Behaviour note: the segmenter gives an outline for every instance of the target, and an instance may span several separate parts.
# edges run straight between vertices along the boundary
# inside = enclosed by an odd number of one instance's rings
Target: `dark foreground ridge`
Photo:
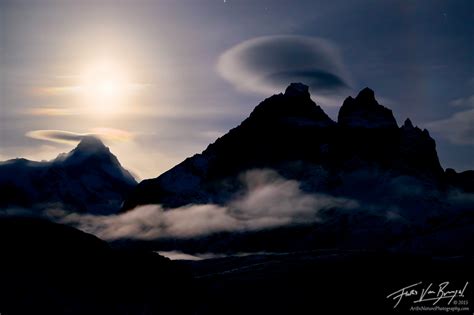
[[[294,314],[346,314],[354,312],[364,314],[411,314],[410,307],[414,306],[413,299],[407,298],[394,310],[395,300],[386,298],[392,293],[408,285],[421,282],[420,290],[431,283],[436,287],[448,280],[452,289],[461,289],[469,282],[464,300],[472,304],[471,268],[474,261],[467,257],[438,257],[393,253],[387,251],[345,250],[319,250],[272,254],[266,253],[210,259],[199,261],[171,261],[151,252],[113,248],[95,237],[66,226],[36,219],[20,218],[0,218],[0,248],[2,255],[0,274],[2,281],[0,287],[0,313],[12,315],[46,314],[50,315],[121,314],[227,315]],[[443,300],[438,305],[444,308],[448,303]],[[471,314],[466,311],[458,314]]]
[[[168,259],[151,252],[136,250],[113,249],[104,241],[70,227],[38,219],[15,217],[0,217],[0,249],[1,253],[0,270],[0,313],[13,315],[44,314],[59,315],[66,314],[189,314],[188,305],[181,303],[181,296],[192,296],[186,291],[192,289],[191,279],[185,270],[174,264]]]
[[[320,314],[324,315],[339,314],[414,314],[409,308],[420,306],[433,307],[433,302],[413,303],[414,297],[404,298],[395,309],[396,299],[387,296],[407,286],[421,282],[416,288],[420,292],[432,283],[431,288],[439,289],[439,284],[449,280],[451,288],[463,288],[467,285],[464,300],[470,304],[473,300],[472,278],[469,274],[470,267],[474,261],[466,257],[441,258],[385,252],[328,250],[275,254],[258,254],[241,257],[234,257],[182,262],[192,270],[197,285],[203,289],[198,293],[199,300],[207,300],[211,297],[212,303],[197,303],[197,314],[215,315],[224,313],[233,315],[256,314]],[[441,308],[448,306],[447,301],[441,301],[436,304]],[[457,314],[471,314],[466,309]]]

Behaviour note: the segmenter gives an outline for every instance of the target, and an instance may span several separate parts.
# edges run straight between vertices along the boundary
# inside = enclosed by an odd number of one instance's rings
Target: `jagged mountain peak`
[[[113,177],[123,178],[130,183],[135,183],[134,177],[126,170],[122,166],[118,159],[102,141],[100,138],[91,135],[83,137],[77,146],[73,150],[59,158],[59,159],[63,161],[64,165],[88,165],[89,168],[94,169],[100,169],[106,172]]]
[[[412,123],[412,122],[408,117],[400,128],[403,132],[410,134],[410,133],[413,134],[423,135],[423,137],[427,139],[432,139],[430,140],[434,141],[431,137],[428,130],[426,129],[422,129]]]
[[[300,83],[291,83],[286,89],[284,94],[285,96],[294,97],[294,96],[301,97],[305,97],[309,98],[310,97],[309,88],[307,85]]]
[[[280,94],[274,95],[266,99],[257,106],[255,108],[246,122],[258,123],[267,122],[273,120],[281,120],[290,121],[297,124],[299,123],[308,124],[317,124],[322,126],[326,126],[335,124],[328,115],[324,112],[322,108],[315,103],[311,98],[308,85],[300,83],[291,83],[286,89],[284,94]]]
[[[87,135],[89,136],[84,136],[76,147],[77,152],[78,151],[87,152],[94,152],[103,151],[108,152],[109,150],[101,140],[97,137],[92,135]]]
[[[360,91],[357,96],[355,100],[361,104],[365,105],[366,106],[370,106],[379,105],[375,97],[375,92],[371,89],[368,87],[366,87]]]
[[[91,136],[84,136],[75,148],[68,153],[64,154],[60,154],[56,160],[63,161],[69,164],[84,163],[82,162],[87,161],[96,160],[101,161],[115,165],[120,166],[117,158],[112,154],[110,150],[98,137],[90,135]]]
[[[378,103],[375,97],[374,91],[367,87],[358,93],[357,98],[350,97],[346,98],[338,114],[338,124],[343,127],[358,128],[384,128],[382,129],[391,128],[399,128],[391,110]]]
[[[414,126],[409,118],[408,117],[405,121],[403,126],[402,127],[402,128],[409,129],[413,129],[414,127]]]

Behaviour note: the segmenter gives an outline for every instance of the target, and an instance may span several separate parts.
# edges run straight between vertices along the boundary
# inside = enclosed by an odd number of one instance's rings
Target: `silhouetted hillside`
[[[188,299],[193,298],[187,293],[191,288],[190,278],[186,271],[167,259],[151,252],[113,249],[100,239],[67,226],[36,219],[13,217],[0,217],[0,250],[1,254],[0,269],[0,313],[13,315],[44,314],[187,314],[188,305],[180,303],[181,297],[186,295]]]

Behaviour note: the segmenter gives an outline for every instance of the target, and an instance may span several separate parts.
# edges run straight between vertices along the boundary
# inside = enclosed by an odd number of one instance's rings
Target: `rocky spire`
[[[403,126],[402,127],[402,128],[409,129],[413,129],[414,127],[414,126],[409,118],[408,117],[405,121]]]
[[[309,88],[307,85],[300,83],[291,83],[286,89],[284,94],[285,96],[294,97],[310,97]]]
[[[75,150],[80,151],[94,152],[101,151],[107,151],[108,149],[104,144],[98,137],[90,135],[86,136],[84,136],[77,146]]]
[[[360,128],[399,128],[391,110],[379,104],[375,98],[375,92],[369,88],[365,88],[359,92],[359,93],[355,99],[351,97],[346,98],[339,112],[338,119],[338,124],[343,127]]]
[[[273,95],[262,102],[254,109],[249,118],[244,123],[252,122],[260,125],[271,120],[280,120],[292,121],[296,124],[300,123],[308,125],[331,126],[335,124],[328,115],[324,112],[322,108],[315,103],[311,98],[308,85],[300,83],[291,83],[286,89],[284,94]]]

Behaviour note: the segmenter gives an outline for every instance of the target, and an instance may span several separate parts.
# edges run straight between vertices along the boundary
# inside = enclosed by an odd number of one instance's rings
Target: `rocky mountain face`
[[[24,159],[14,159],[0,163],[0,190],[2,194],[0,201],[0,209],[8,210],[22,208],[32,208],[45,209],[57,207],[68,210],[84,212],[103,213],[112,213],[117,211],[126,195],[137,183],[131,174],[121,166],[118,160],[100,140],[91,136],[83,138],[81,142],[71,152],[59,155],[56,159],[46,162],[37,162]]]
[[[375,198],[369,191],[372,186],[381,190],[380,183],[386,183],[401,178],[409,178],[421,185],[443,189],[447,183],[446,176],[439,162],[435,142],[427,131],[414,126],[408,118],[400,128],[390,110],[378,103],[372,90],[365,88],[354,98],[348,96],[340,109],[337,122],[333,121],[310,97],[308,87],[300,83],[291,83],[283,94],[274,95],[260,103],[243,122],[210,145],[200,154],[194,155],[158,177],[141,182],[132,192],[125,202],[123,209],[129,209],[142,204],[161,204],[167,207],[176,207],[188,204],[214,203],[223,204],[232,198],[242,188],[238,176],[247,170],[267,168],[273,169],[286,178],[298,180],[306,192],[324,192],[336,195],[347,195],[370,199]]]

